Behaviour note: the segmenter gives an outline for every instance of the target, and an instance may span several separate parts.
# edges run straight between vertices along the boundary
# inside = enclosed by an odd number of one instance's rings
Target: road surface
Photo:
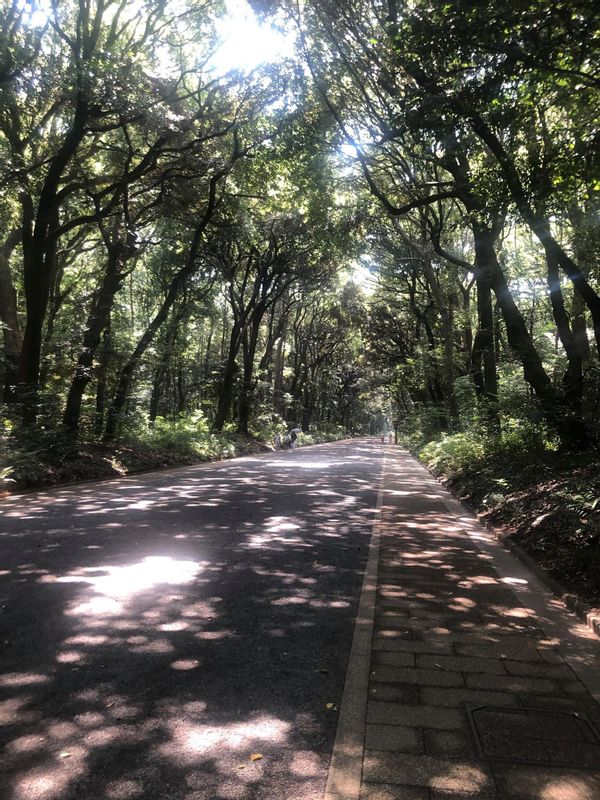
[[[378,492],[383,452],[379,443],[359,441],[265,455],[11,497],[0,502],[0,734],[3,749],[0,788],[8,800],[281,800],[316,800],[323,795]]]

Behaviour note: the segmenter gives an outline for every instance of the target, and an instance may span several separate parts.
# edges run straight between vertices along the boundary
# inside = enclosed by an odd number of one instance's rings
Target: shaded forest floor
[[[555,452],[523,453],[521,459],[514,454],[482,459],[452,475],[445,475],[448,485],[490,524],[506,533],[556,580],[592,607],[600,607],[600,452],[595,451],[584,454],[572,454]]]
[[[222,434],[211,438],[210,446],[200,449],[180,445],[168,446],[154,441],[134,440],[117,444],[107,444],[91,441],[83,441],[73,444],[62,439],[49,436],[35,446],[28,442],[0,442],[0,475],[3,467],[6,474],[4,482],[0,482],[0,493],[89,480],[98,480],[168,467],[183,466],[262,452],[270,449],[266,444],[252,437],[235,434]]]

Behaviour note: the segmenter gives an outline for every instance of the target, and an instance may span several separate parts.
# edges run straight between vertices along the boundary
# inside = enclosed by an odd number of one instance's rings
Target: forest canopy
[[[597,439],[600,396],[600,153],[597,3],[583,1],[481,3],[338,0],[229,3],[212,0],[2,0],[0,15],[0,361],[3,437],[58,435],[62,443],[135,441],[163,433],[272,437],[296,425],[316,440],[392,429],[416,447],[446,435],[459,442],[516,436],[551,449],[587,449]]]

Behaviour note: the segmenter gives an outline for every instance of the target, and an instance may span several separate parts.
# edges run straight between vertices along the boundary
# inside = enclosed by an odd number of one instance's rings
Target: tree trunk
[[[458,419],[458,409],[454,392],[454,346],[453,311],[450,298],[445,297],[427,253],[419,250],[424,272],[431,290],[440,318],[443,343],[443,380],[445,400],[448,418],[451,428],[455,425]]]
[[[583,381],[582,358],[570,325],[568,315],[565,308],[563,295],[561,289],[558,263],[553,254],[547,252],[547,281],[553,315],[559,338],[567,356],[568,366],[562,380],[566,398],[577,408],[581,407],[583,388]]]
[[[287,330],[287,323],[286,323],[277,342],[274,359],[273,396],[273,407],[275,412],[283,417],[285,414],[284,391],[284,379],[285,353],[285,341]]]
[[[55,233],[59,220],[59,188],[65,169],[85,136],[88,108],[84,93],[78,92],[73,119],[56,154],[49,164],[36,209],[30,196],[25,191],[21,197],[23,218],[22,234],[23,252],[23,268],[26,314],[26,322],[19,366],[20,393],[23,405],[22,417],[24,425],[35,424],[38,413],[40,364],[42,348],[42,333],[55,266],[58,240]]]
[[[253,379],[254,367],[254,363],[262,314],[260,312],[254,315],[250,331],[248,336],[244,335],[243,348],[243,378],[240,397],[238,416],[238,433],[243,434],[249,434],[249,421],[253,406],[255,387]]]
[[[50,293],[55,264],[56,242],[48,243],[45,233],[34,235],[31,230],[32,220],[24,220],[23,233],[23,267],[26,313],[26,323],[23,338],[19,368],[19,393],[22,404],[22,419],[24,425],[33,425],[37,420],[39,400],[39,384],[41,361],[43,329]]]
[[[106,325],[102,335],[102,345],[99,354],[99,363],[97,371],[96,408],[94,431],[97,438],[101,438],[104,425],[104,418],[106,405],[108,364],[110,359],[111,351],[111,320],[109,315]]]
[[[235,376],[237,369],[236,359],[238,354],[241,342],[240,329],[239,323],[235,323],[230,334],[228,353],[220,388],[216,414],[213,424],[213,430],[220,433],[229,417],[233,400],[233,391]]]
[[[161,363],[155,371],[154,375],[150,400],[149,413],[149,422],[151,426],[154,426],[158,413],[160,400],[162,393],[164,381],[166,373],[166,366]]]
[[[574,248],[575,258],[586,278],[594,262],[594,238],[597,238],[598,225],[599,221],[598,214],[588,207],[582,209],[574,204],[568,213],[574,233]],[[571,303],[571,317],[573,334],[578,351],[584,364],[591,360],[591,350],[587,332],[586,305],[577,288],[574,285]]]
[[[473,227],[476,255],[481,276],[489,281],[497,300],[505,322],[509,344],[522,363],[525,378],[534,391],[544,412],[545,418],[550,427],[558,432],[564,444],[583,446],[587,443],[587,433],[580,414],[571,412],[556,394],[551,381],[544,368],[521,314],[515,303],[496,256],[491,231],[479,223],[473,221]]]
[[[483,378],[483,396],[489,403],[496,404],[498,399],[497,371],[494,344],[494,322],[491,286],[489,281],[482,276],[476,279],[477,289],[478,337],[478,344],[483,368],[482,372]]]
[[[121,287],[122,279],[122,253],[120,248],[116,247],[109,254],[102,282],[93,300],[89,315],[81,349],[68,395],[63,416],[63,426],[72,435],[76,435],[79,429],[82,399],[85,391],[93,376],[93,364],[102,332],[108,323],[116,294]]]
[[[183,368],[179,363],[177,371],[177,410],[179,414],[185,413],[186,407],[186,395]]]
[[[156,333],[167,317],[171,308],[188,278],[192,275],[197,266],[197,257],[204,234],[215,208],[217,184],[227,172],[222,171],[212,176],[209,186],[209,194],[205,211],[202,217],[196,225],[186,262],[175,274],[171,280],[164,301],[139,341],[134,351],[122,369],[117,385],[114,397],[108,412],[104,441],[111,442],[116,438],[121,416],[126,404],[133,375],[144,353],[153,340]]]
[[[214,332],[214,317],[211,313],[210,320],[210,325],[208,337],[205,348],[202,371],[202,377],[203,381],[207,381],[209,376],[210,368],[210,353],[212,344],[212,340]]]
[[[150,424],[154,423],[158,414],[159,406],[164,384],[168,371],[170,361],[173,355],[178,328],[183,316],[183,307],[178,313],[173,315],[168,327],[161,356],[155,372],[150,402],[149,417]]]
[[[16,229],[10,233],[0,251],[0,322],[2,322],[5,362],[3,402],[9,404],[15,403],[17,399],[18,369],[22,345],[22,336],[19,323],[17,305],[17,296],[12,280],[10,268],[10,256],[20,240],[20,230]]]
[[[585,312],[585,304],[577,289],[573,287],[571,306],[571,313],[573,334],[576,344],[578,350],[584,363],[588,362],[591,358],[591,350],[587,332],[587,322]]]
[[[511,155],[507,152],[500,140],[479,114],[471,114],[468,120],[473,130],[488,147],[498,161],[511,195],[524,221],[536,236],[544,249],[548,262],[557,265],[571,280],[591,312],[598,351],[600,355],[600,298],[588,282],[583,271],[567,254],[552,234],[549,222],[539,210],[531,206]]]

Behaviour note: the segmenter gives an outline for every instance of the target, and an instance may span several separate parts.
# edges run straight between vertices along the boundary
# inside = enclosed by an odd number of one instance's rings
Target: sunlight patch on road
[[[6,688],[26,686],[35,685],[48,682],[49,679],[47,675],[36,673],[30,673],[26,672],[22,673],[16,672],[0,675],[0,687]]]
[[[187,584],[193,581],[202,568],[199,563],[187,560],[178,560],[164,556],[153,556],[145,558],[140,562],[124,566],[105,566],[98,568],[89,568],[55,579],[59,583],[88,583],[95,595],[73,605],[66,613],[70,615],[106,615],[119,614],[127,602],[136,595],[163,584],[174,585]]]
[[[301,455],[296,455],[290,454],[289,460],[285,459],[275,460],[266,463],[266,466],[282,468],[305,469],[326,469],[333,466],[339,465],[342,462],[334,461],[312,461],[304,460]]]
[[[195,762],[199,754],[205,755],[212,752],[217,756],[224,755],[224,751],[242,751],[259,742],[271,742],[276,743],[285,741],[291,725],[273,716],[263,715],[246,722],[217,725],[202,725],[187,721],[175,723],[172,728],[172,741],[159,747],[162,756],[175,757],[179,760]]]

